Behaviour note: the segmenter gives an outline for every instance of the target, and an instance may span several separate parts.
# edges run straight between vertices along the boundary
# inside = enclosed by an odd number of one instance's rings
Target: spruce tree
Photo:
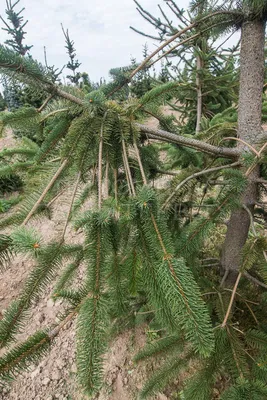
[[[77,71],[76,70],[80,67],[81,63],[77,60],[75,60],[76,55],[74,45],[74,41],[70,39],[69,33],[67,29],[65,32],[63,25],[62,24],[62,29],[65,39],[66,46],[64,47],[67,49],[67,53],[69,57],[69,60],[66,67],[72,72],[72,75],[67,75],[67,77],[70,81],[72,83],[77,86],[81,77],[81,74]]]
[[[24,20],[22,13],[25,9],[24,7],[19,11],[16,10],[16,6],[19,4],[20,0],[14,2],[11,0],[6,0],[6,10],[7,22],[1,15],[0,18],[4,25],[2,30],[6,31],[10,38],[5,41],[5,44],[11,48],[21,56],[25,56],[29,52],[32,47],[24,44],[26,32],[24,29],[28,22]],[[18,108],[21,104],[20,97],[20,87],[16,82],[12,82],[8,83],[4,78],[3,82],[4,88],[4,94],[9,110]]]
[[[190,36],[185,33],[183,46],[179,46],[179,41],[170,44],[167,48],[163,50],[160,59],[165,58],[167,61],[165,69],[170,78],[180,82],[181,87],[176,100],[176,107],[171,103],[171,107],[180,112],[182,123],[187,122],[183,127],[184,133],[190,133],[195,129],[196,133],[201,132],[201,121],[210,120],[216,113],[220,113],[232,105],[237,99],[237,85],[236,60],[234,56],[236,47],[227,51],[221,51],[222,44],[218,46],[217,40],[219,36],[218,30],[212,30],[202,25],[194,27]],[[145,20],[153,26],[157,34],[155,38],[159,41],[165,40],[177,31],[177,26],[186,30],[195,19],[200,18],[211,9],[212,2],[204,1],[193,3],[190,12],[179,8],[175,1],[167,1],[168,11],[159,6],[161,18],[157,18],[148,11],[144,9],[140,3],[135,0],[138,10]],[[147,37],[151,36],[131,27],[135,31]],[[231,37],[235,29],[226,36]],[[216,90],[213,89],[216,84]]]
[[[264,31],[267,14],[266,1],[231,2],[214,10],[209,8],[184,29],[177,30],[135,69],[124,68],[113,70],[113,82],[88,93],[73,87],[56,85],[46,69],[30,58],[25,58],[4,46],[0,45],[0,71],[5,77],[15,73],[17,79],[47,92],[48,98],[39,109],[25,108],[1,115],[1,126],[34,126],[45,139],[41,145],[26,139],[26,146],[3,151],[0,156],[5,162],[0,169],[0,178],[16,172],[27,182],[27,189],[19,207],[0,221],[0,227],[15,226],[11,234],[0,236],[0,260],[2,268],[7,268],[13,253],[28,253],[35,261],[35,266],[26,281],[20,296],[9,307],[0,323],[0,347],[12,346],[0,360],[0,377],[5,381],[15,378],[17,374],[48,352],[55,338],[70,320],[77,318],[77,361],[79,382],[87,394],[97,393],[102,383],[102,364],[113,322],[126,326],[137,321],[136,317],[146,306],[162,329],[162,337],[136,356],[136,360],[162,354],[166,362],[147,383],[140,394],[140,398],[147,398],[162,389],[195,359],[199,367],[197,373],[184,383],[183,399],[212,399],[214,388],[223,375],[228,383],[221,388],[221,399],[266,399],[265,353],[267,338],[265,325],[267,276],[266,271],[266,238],[264,234],[263,208],[256,190],[265,184],[266,164],[264,135],[261,129],[263,85],[264,73]],[[240,81],[238,111],[233,107],[213,117],[207,127],[197,135],[183,135],[174,120],[161,115],[160,106],[168,98],[177,98],[181,83],[174,80],[152,88],[139,99],[125,96],[130,80],[167,46],[179,38],[181,47],[194,28],[209,30],[229,28],[234,25],[241,27]],[[52,297],[66,301],[66,311],[59,322],[36,333],[20,344],[14,344],[17,334],[27,323],[28,311],[47,286],[54,282],[58,274]],[[73,185],[73,191],[62,233],[54,243],[43,244],[40,235],[30,227],[31,220],[41,214],[46,215],[66,180]],[[160,160],[161,142],[167,142],[165,149],[173,143],[177,144],[176,153],[187,167],[178,172],[172,167],[170,172]],[[84,232],[84,242],[76,245],[66,243],[66,228],[69,223]],[[174,175],[165,191],[151,187],[154,177],[163,174]],[[157,116],[161,129],[151,128],[141,123],[150,112]],[[82,213],[80,208],[91,194],[95,196],[95,207]],[[86,269],[79,287],[73,285],[73,278],[83,263]],[[103,194],[104,176],[108,183],[108,199]],[[192,4],[193,9],[203,3],[199,0]],[[258,210],[256,225],[254,217],[255,204]],[[222,261],[218,260],[222,244]],[[163,37],[166,26],[162,26]],[[178,7],[171,1],[172,8]]]

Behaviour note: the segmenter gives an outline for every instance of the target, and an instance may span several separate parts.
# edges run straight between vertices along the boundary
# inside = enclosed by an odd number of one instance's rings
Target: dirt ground
[[[0,400],[81,400],[85,398],[81,393],[76,381],[75,348],[75,322],[70,322],[56,339],[51,351],[38,365],[32,365],[28,372],[23,373],[10,387],[0,388]],[[142,387],[148,376],[155,366],[155,361],[137,364],[132,363],[132,357],[145,344],[147,337],[147,326],[141,326],[136,329],[127,331],[117,337],[110,345],[105,358],[104,373],[105,377],[103,387],[94,400],[137,400],[138,392]],[[22,288],[26,278],[34,265],[32,260],[23,256],[13,258],[9,268],[0,275],[0,320],[10,302],[16,298]],[[30,334],[56,321],[57,315],[64,308],[61,301],[54,303],[50,298],[51,287],[46,292],[32,308],[28,326],[25,333],[18,335],[18,340],[23,340]],[[68,210],[68,201],[71,191],[67,192],[54,203],[52,219],[45,219],[34,221],[29,224],[40,232],[45,242],[50,242],[62,231]],[[16,143],[10,131],[0,140],[0,150],[6,147],[13,147]],[[78,243],[82,238],[68,228],[66,236],[66,243]],[[164,400],[171,398],[159,393],[154,400]],[[156,124],[152,120],[150,124]]]

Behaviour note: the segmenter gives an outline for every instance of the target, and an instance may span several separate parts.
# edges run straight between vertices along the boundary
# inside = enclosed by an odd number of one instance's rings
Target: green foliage
[[[84,388],[86,393],[90,395],[98,390],[102,383],[102,359],[105,348],[105,342],[108,334],[106,333],[108,324],[107,315],[107,305],[105,300],[96,295],[91,298],[87,298],[82,305],[79,314],[77,326],[77,365],[79,370],[78,377],[83,388]]]
[[[233,50],[226,56],[219,56],[209,41],[218,37],[215,29],[209,36],[206,30],[211,24],[222,23],[225,30],[236,18],[222,16],[195,27],[194,33],[201,33],[200,37],[184,47],[185,55],[179,50],[170,54],[168,64],[161,73],[162,84],[151,78],[147,70],[140,72],[130,87],[129,77],[135,65],[110,70],[111,82],[97,86],[91,85],[87,74],[81,83],[73,43],[64,30],[74,86],[57,86],[49,68],[42,66],[30,57],[23,57],[4,46],[0,46],[0,73],[34,88],[33,93],[45,91],[53,95],[42,110],[26,106],[14,112],[1,114],[1,124],[27,134],[18,147],[1,151],[0,179],[13,179],[15,173],[24,184],[18,206],[1,219],[0,228],[13,225],[10,235],[0,235],[0,267],[6,268],[12,254],[25,254],[35,262],[19,296],[7,309],[0,323],[0,347],[12,345],[28,323],[30,309],[51,285],[53,299],[61,298],[67,307],[61,320],[49,331],[36,333],[24,343],[16,345],[0,359],[0,377],[9,381],[47,352],[53,339],[66,323],[77,316],[76,337],[78,377],[81,386],[88,395],[95,395],[102,385],[104,353],[113,334],[145,321],[158,326],[160,337],[136,354],[135,362],[155,356],[164,360],[141,391],[140,398],[147,398],[162,390],[195,362],[196,370],[183,385],[183,398],[205,400],[212,398],[214,388],[223,376],[227,384],[219,388],[224,399],[252,398],[259,399],[266,397],[266,326],[266,296],[261,288],[255,287],[242,275],[227,321],[222,325],[233,291],[221,286],[214,240],[225,234],[224,225],[230,214],[241,207],[240,199],[248,183],[245,170],[260,163],[263,172],[267,161],[250,153],[239,158],[241,168],[230,168],[225,159],[182,146],[156,143],[138,130],[137,122],[152,115],[158,119],[159,127],[175,135],[195,132],[197,79],[201,81],[203,104],[202,132],[196,135],[198,140],[218,147],[226,137],[236,137],[237,120],[235,55]],[[240,272],[248,271],[255,280],[266,279],[264,222],[262,214],[253,226],[240,258]],[[67,190],[70,194],[64,224],[64,233],[46,245],[37,231],[26,226],[31,219],[41,215],[50,217],[54,202]],[[161,7],[161,19],[156,19],[136,2],[139,11],[158,31],[160,41],[176,33],[178,28],[187,26],[184,13],[173,0],[167,4],[179,20],[173,24]],[[210,2],[192,3],[192,21],[210,12]],[[65,230],[70,222],[81,236],[79,245],[66,244]],[[164,115],[161,108],[167,102],[183,113],[182,119]],[[166,172],[174,175],[161,190],[155,177]],[[182,72],[169,60],[172,55],[180,57],[185,64]],[[235,147],[237,142],[229,140],[222,146]],[[262,15],[254,2],[254,17]],[[201,57],[202,67],[198,69],[194,60]],[[177,76],[168,80],[173,72]]]
[[[19,54],[23,56],[30,50],[32,46],[28,46],[23,44],[26,32],[25,33],[24,29],[28,21],[23,22],[24,18],[21,14],[24,8],[18,12],[15,9],[20,0],[16,1],[12,5],[12,0],[7,0],[6,3],[7,7],[6,12],[9,25],[1,16],[1,19],[4,23],[6,27],[2,28],[5,31],[11,36],[12,39],[6,40],[5,44],[12,48]]]
[[[9,381],[13,379],[18,375],[21,370],[27,370],[31,365],[39,360],[43,356],[48,352],[50,345],[50,339],[47,333],[40,331],[41,332],[36,332],[33,336],[29,337],[25,342],[14,347],[11,351],[7,353],[1,358],[0,363],[0,377],[1,381]]]
[[[6,106],[7,106],[6,103],[6,102],[3,97],[1,93],[0,94],[0,112],[5,110]]]
[[[176,356],[171,359],[167,361],[163,367],[156,373],[153,376],[145,385],[142,390],[140,394],[140,399],[148,399],[151,395],[156,394],[167,386],[171,381],[177,377],[182,370],[186,368],[188,358],[180,358]]]
[[[67,53],[69,57],[69,60],[67,64],[67,68],[71,71],[73,75],[68,75],[67,77],[70,81],[72,83],[76,85],[78,85],[79,80],[81,76],[81,74],[75,71],[80,67],[81,63],[78,62],[78,60],[75,60],[76,55],[74,46],[74,42],[70,39],[68,30],[64,30],[63,26],[62,25],[62,29],[65,39],[66,46],[64,47],[67,49]]]
[[[0,174],[1,174],[0,183],[0,194],[3,195],[7,193],[18,191],[22,190],[23,183],[20,177],[12,172],[14,170],[9,168],[7,171],[9,171],[8,174],[3,174],[4,170],[2,167]]]
[[[11,253],[10,249],[11,250],[12,239],[8,236],[0,234],[0,270],[2,271],[6,265],[7,265],[10,260]]]

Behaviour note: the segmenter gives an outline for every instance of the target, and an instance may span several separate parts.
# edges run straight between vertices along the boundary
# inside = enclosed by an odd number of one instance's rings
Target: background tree
[[[218,31],[207,29],[203,25],[194,27],[191,34],[184,33],[184,42],[183,46],[178,46],[179,41],[170,44],[162,53],[161,57],[166,59],[166,68],[170,78],[180,82],[181,86],[176,100],[178,104],[174,109],[181,112],[181,119],[185,133],[191,133],[194,129],[198,133],[201,129],[201,120],[203,117],[209,120],[217,113],[220,113],[229,107],[237,100],[236,95],[238,85],[235,67],[235,61],[234,54],[236,47],[232,51],[226,52],[220,50],[221,46],[217,42],[219,35]],[[159,42],[173,35],[177,30],[177,26],[186,30],[195,19],[205,15],[211,8],[212,2],[203,1],[192,4],[191,12],[186,12],[178,7],[175,1],[167,1],[166,4],[168,6],[170,15],[160,6],[161,19],[156,17],[142,7],[141,4],[135,1],[138,10],[142,17],[146,19],[155,29],[158,36],[152,36]],[[130,28],[147,37],[152,37],[132,27]],[[235,30],[234,28],[226,37],[229,38]],[[214,85],[216,81],[216,90],[214,90]],[[187,124],[183,124],[186,120]]]
[[[1,15],[0,18],[4,25],[3,30],[7,32],[7,33],[11,38],[6,40],[5,44],[11,48],[21,56],[25,56],[29,52],[32,47],[28,45],[24,44],[26,32],[24,29],[28,22],[29,21],[24,21],[24,17],[21,15],[25,8],[23,8],[19,11],[16,11],[16,7],[19,3],[20,0],[14,2],[11,0],[6,0],[6,10],[7,22]],[[4,89],[4,96],[7,103],[9,109],[16,109],[22,104],[20,100],[20,93],[21,89],[19,85],[14,82],[9,83],[5,80],[3,81]]]
[[[68,30],[64,31],[63,25],[61,25],[62,29],[65,39],[66,46],[64,47],[67,49],[67,53],[69,57],[69,60],[66,67],[72,72],[72,75],[67,75],[67,77],[70,81],[72,83],[77,86],[81,77],[81,74],[77,71],[76,71],[80,66],[81,64],[77,59],[75,60],[76,55],[74,45],[74,41],[70,39]]]

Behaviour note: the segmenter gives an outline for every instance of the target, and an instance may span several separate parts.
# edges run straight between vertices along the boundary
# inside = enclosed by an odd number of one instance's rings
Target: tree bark
[[[262,135],[261,118],[262,120],[262,96],[264,80],[264,51],[265,23],[262,21],[245,21],[242,26],[241,37],[240,68],[240,82],[238,112],[238,137],[254,147],[261,141]],[[224,244],[222,249],[221,262],[222,270],[226,277],[225,284],[232,286],[236,280],[241,266],[241,252],[243,247],[246,242],[250,225],[250,217],[245,209],[241,208],[232,213],[229,223]],[[245,205],[253,213],[254,207],[258,197],[256,180],[259,178],[259,168],[255,167],[248,176],[248,184],[242,196],[241,203]],[[240,143],[238,145],[241,150],[249,151],[244,144]]]

